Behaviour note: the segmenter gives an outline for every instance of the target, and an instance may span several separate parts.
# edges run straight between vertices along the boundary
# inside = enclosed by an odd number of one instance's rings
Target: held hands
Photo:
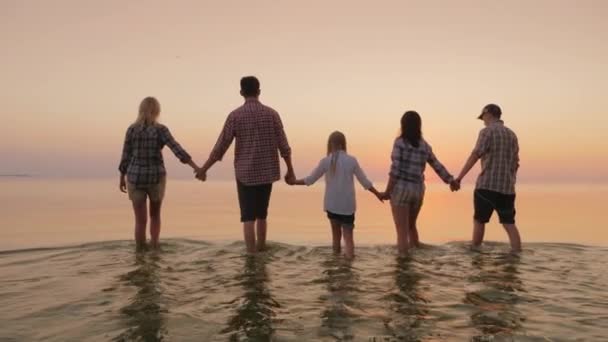
[[[196,178],[202,182],[205,182],[207,178],[206,170],[202,168],[195,168],[194,171],[195,178]]]
[[[459,191],[461,187],[461,180],[459,179],[455,179],[451,181],[449,185],[451,191],[454,192]]]
[[[295,185],[296,181],[296,178],[293,170],[288,170],[284,178],[285,182],[289,185]]]

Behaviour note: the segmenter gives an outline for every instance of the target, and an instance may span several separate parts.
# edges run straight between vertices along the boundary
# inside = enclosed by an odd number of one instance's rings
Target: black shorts
[[[353,214],[349,215],[345,215],[337,214],[327,211],[327,216],[329,220],[334,221],[338,223],[344,228],[354,229],[355,215]]]
[[[515,224],[515,194],[505,194],[493,191],[481,189],[476,189],[474,193],[474,219],[481,223],[488,223],[494,210],[496,211],[499,217],[500,223],[505,224]]]
[[[249,186],[237,181],[237,189],[241,215],[241,222],[255,221],[257,219],[266,219],[268,215],[268,209],[272,188],[272,184]]]

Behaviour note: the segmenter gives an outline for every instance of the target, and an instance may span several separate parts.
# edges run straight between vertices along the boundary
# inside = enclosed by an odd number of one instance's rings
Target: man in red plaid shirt
[[[197,173],[197,178],[204,181],[208,170],[212,165],[221,160],[233,141],[236,140],[234,163],[240,209],[244,232],[244,239],[249,253],[265,249],[268,208],[273,182],[281,179],[279,155],[284,159],[287,166],[286,179],[291,180],[295,179],[291,158],[291,150],[279,114],[273,109],[264,105],[259,101],[260,89],[260,83],[258,79],[252,76],[241,78],[241,94],[245,99],[245,103],[229,114],[218,140],[210,155],[208,160]]]

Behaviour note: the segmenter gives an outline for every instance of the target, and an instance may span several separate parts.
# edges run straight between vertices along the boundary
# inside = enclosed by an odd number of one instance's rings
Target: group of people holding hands
[[[127,130],[120,165],[120,190],[129,194],[135,215],[135,240],[139,248],[146,245],[146,228],[149,216],[152,248],[158,248],[161,223],[161,209],[166,183],[166,174],[161,149],[167,145],[180,161],[191,166],[199,180],[206,181],[208,169],[221,160],[232,143],[236,139],[234,164],[240,210],[246,248],[249,253],[265,250],[266,244],[268,210],[273,183],[281,179],[279,156],[285,161],[287,168],[285,182],[291,185],[311,185],[324,176],[325,182],[324,208],[331,226],[334,253],[341,253],[341,241],[344,240],[345,257],[353,259],[356,204],[354,178],[381,201],[390,200],[397,236],[397,248],[401,255],[420,245],[417,227],[417,219],[423,204],[425,190],[424,171],[428,163],[453,192],[459,190],[461,181],[480,159],[482,171],[477,179],[474,195],[474,225],[472,247],[479,247],[483,241],[485,226],[495,210],[508,235],[512,251],[521,251],[521,240],[515,221],[515,190],[516,176],[519,166],[519,149],[517,137],[501,120],[502,112],[498,105],[488,103],[477,118],[483,120],[485,127],[480,131],[477,143],[459,175],[454,178],[436,157],[428,141],[422,137],[422,118],[416,111],[407,111],[401,118],[401,135],[395,139],[391,155],[390,177],[386,189],[381,192],[374,187],[355,157],[347,153],[347,142],[344,133],[335,130],[328,138],[327,154],[306,178],[296,179],[291,157],[291,151],[280,116],[276,111],[260,102],[260,82],[256,77],[248,76],[240,80],[240,93],[246,102],[229,114],[217,142],[204,165],[199,167],[173,137],[167,127],[159,123],[160,104],[154,97],[147,97],[141,102],[137,119]]]

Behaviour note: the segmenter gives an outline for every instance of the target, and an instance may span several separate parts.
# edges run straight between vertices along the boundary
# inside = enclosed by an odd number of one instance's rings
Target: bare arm
[[[469,157],[464,166],[458,177],[455,179],[459,182],[464,178],[477,162],[479,159],[478,155],[474,152],[469,156]]]
[[[485,129],[479,133],[475,148],[467,160],[462,170],[456,180],[459,182],[464,178],[477,162],[489,149],[489,138]]]

